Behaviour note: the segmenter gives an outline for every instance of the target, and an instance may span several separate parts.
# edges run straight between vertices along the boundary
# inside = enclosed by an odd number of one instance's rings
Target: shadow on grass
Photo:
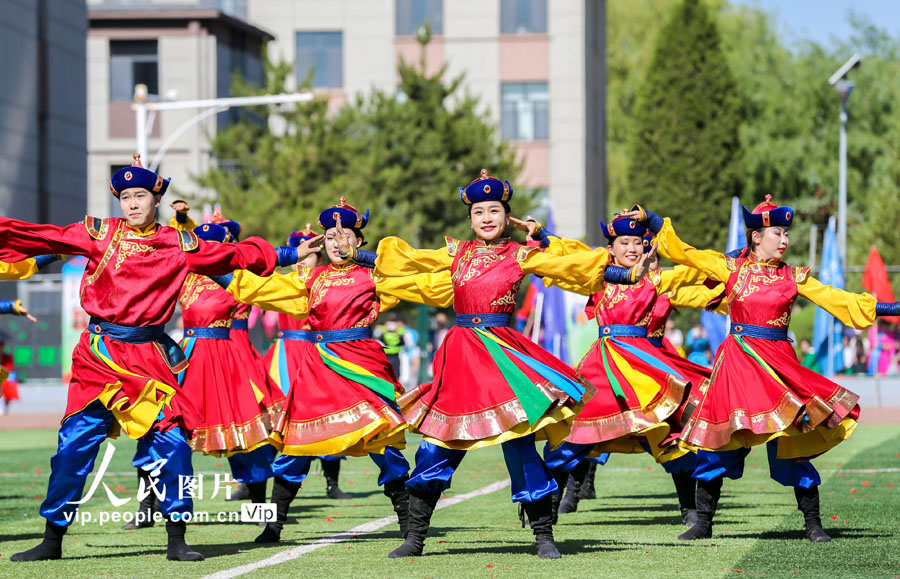
[[[717,534],[714,532],[714,538],[758,539],[767,540],[801,540],[806,541],[805,531],[799,528],[795,530],[773,530],[760,532],[746,533]],[[853,529],[825,528],[826,533],[834,539],[850,539],[883,538],[894,536],[889,533],[877,533],[867,529]]]
[[[536,545],[533,541],[490,545],[483,542],[475,543],[470,546],[458,546],[461,542],[455,542],[444,551],[428,553],[428,545],[427,541],[424,555],[477,554],[481,553],[504,554],[535,555],[536,551]],[[617,552],[641,549],[645,546],[640,545],[624,547],[615,542],[595,539],[556,539],[555,544],[562,555],[574,555],[587,552]]]

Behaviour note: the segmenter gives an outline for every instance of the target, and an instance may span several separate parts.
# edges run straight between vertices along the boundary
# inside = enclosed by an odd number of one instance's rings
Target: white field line
[[[297,558],[305,554],[324,547],[356,538],[357,536],[373,532],[397,521],[397,516],[390,516],[365,523],[342,533],[320,539],[308,544],[288,549],[260,561],[224,570],[206,576],[202,579],[228,579],[249,573],[262,568],[277,565]],[[510,485],[510,479],[505,479],[491,484],[471,492],[443,499],[437,504],[436,509],[446,508],[476,497],[492,493]]]

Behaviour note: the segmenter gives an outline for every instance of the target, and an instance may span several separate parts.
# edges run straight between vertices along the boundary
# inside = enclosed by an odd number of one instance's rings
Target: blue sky
[[[900,0],[730,0],[735,4],[743,4],[757,6],[776,16],[777,27],[784,41],[791,43],[795,41],[809,39],[828,46],[834,37],[844,40],[850,37],[851,31],[848,16],[851,12],[867,17],[880,27],[885,29],[893,36],[900,36]]]

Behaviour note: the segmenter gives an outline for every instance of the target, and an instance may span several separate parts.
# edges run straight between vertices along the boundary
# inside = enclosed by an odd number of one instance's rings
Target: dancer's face
[[[790,242],[789,230],[787,228],[774,226],[770,227],[766,227],[752,233],[753,250],[756,255],[763,260],[769,260],[774,259],[781,260]]]
[[[478,238],[484,241],[492,241],[497,239],[502,235],[504,230],[509,223],[509,216],[500,201],[486,201],[473,204],[471,208],[470,215],[471,226]]]
[[[625,267],[631,267],[635,265],[643,254],[643,239],[639,236],[620,236],[614,238],[612,243],[608,246],[608,250],[613,256],[616,264]]]
[[[336,264],[344,263],[346,261],[340,257],[340,252],[338,244],[335,238],[336,228],[331,228],[326,230],[324,239],[325,251],[331,263]],[[343,231],[347,237],[351,247],[358,248],[362,244],[362,239],[356,235],[356,232],[348,228],[342,228]]]
[[[138,187],[124,189],[119,195],[120,207],[124,217],[129,226],[140,229],[150,225],[155,221],[157,208],[159,207],[161,199],[160,195],[154,195],[146,189]]]
[[[313,268],[317,267],[319,262],[319,253],[314,253],[307,256],[303,259],[298,262],[298,266],[302,267],[306,267]]]

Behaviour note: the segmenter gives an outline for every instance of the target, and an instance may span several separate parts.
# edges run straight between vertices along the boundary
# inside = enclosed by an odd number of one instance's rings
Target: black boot
[[[832,539],[823,529],[820,517],[820,503],[818,486],[814,486],[808,489],[800,487],[793,487],[797,501],[798,509],[803,513],[807,538],[813,542],[828,542]]]
[[[566,490],[565,495],[559,506],[559,514],[565,514],[577,511],[581,486],[588,473],[590,465],[589,461],[582,461],[570,471],[566,484]]]
[[[551,501],[551,496],[547,496],[535,502],[529,503],[523,503],[524,509],[534,534],[537,545],[537,554],[539,558],[546,559],[559,559],[561,555],[554,542],[552,527],[553,525],[552,518],[553,520]]]
[[[406,540],[408,531],[410,496],[405,483],[409,476],[405,476],[401,479],[389,481],[384,484],[383,493],[391,500],[394,510],[397,514],[401,536]]]
[[[250,492],[248,487],[249,486],[241,482],[238,487],[225,501],[242,501],[251,498]]]
[[[677,537],[680,540],[692,540],[708,538],[712,538],[712,521],[717,508],[718,501],[720,497],[723,479],[720,477],[710,481],[698,480],[695,500],[697,512],[697,523],[690,529]]]
[[[399,547],[388,554],[388,558],[414,557],[422,555],[425,539],[430,525],[430,521],[436,505],[440,497],[440,493],[430,494],[420,492],[414,489],[409,489],[408,528],[404,543]]]
[[[322,459],[322,465],[323,473],[326,480],[326,494],[327,498],[341,500],[350,499],[351,495],[341,490],[338,483],[341,466],[341,460],[326,460]]]
[[[167,552],[167,560],[174,561],[201,561],[205,559],[203,555],[190,548],[185,541],[186,522],[182,521],[174,521],[167,517],[166,522],[166,529],[168,537]]]
[[[293,483],[282,478],[276,476],[274,480],[271,502],[276,505],[276,521],[267,524],[264,530],[255,540],[256,543],[274,543],[280,541],[280,535],[287,518],[287,514],[291,503],[301,487],[301,483]]]
[[[134,518],[122,527],[123,530],[132,530],[153,527],[154,523],[153,513],[159,511],[159,507],[156,496],[151,487],[152,484],[150,474],[142,469],[138,467],[139,490],[141,487],[141,481],[143,481],[143,487],[147,494],[140,502],[138,510]]]
[[[62,539],[69,527],[55,525],[47,521],[42,542],[37,546],[25,551],[12,555],[10,560],[16,562],[51,560],[56,560],[60,559],[62,554],[61,547]]]
[[[595,482],[595,476],[597,468],[597,463],[593,461],[588,461],[589,465],[587,476],[581,486],[578,496],[578,498],[582,500],[587,499],[596,499]]]
[[[552,524],[557,524],[558,520],[559,509],[561,504],[569,476],[569,473],[561,470],[551,470],[558,487],[558,492],[551,495]],[[525,521],[523,517],[522,522],[524,528]],[[520,512],[520,516],[524,516],[523,512]]]
[[[679,508],[681,512],[682,523],[689,528],[693,527],[697,523],[696,494],[696,482],[691,476],[691,472],[680,472],[671,474],[674,483],[679,503]]]
[[[248,490],[248,496],[253,503],[261,504],[266,503],[266,499],[267,481],[260,481],[262,482],[249,483],[245,485]]]

